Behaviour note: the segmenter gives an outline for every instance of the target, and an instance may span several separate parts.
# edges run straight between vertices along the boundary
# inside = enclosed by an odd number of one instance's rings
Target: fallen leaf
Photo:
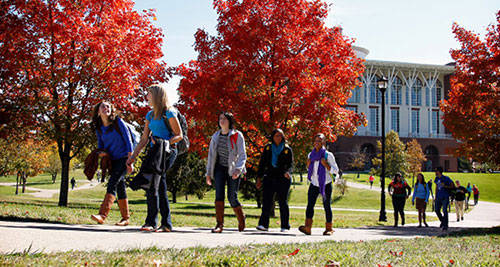
[[[399,251],[399,256],[402,256],[403,255],[403,251],[401,251],[400,253]]]
[[[297,249],[289,254],[287,255],[289,256],[293,256],[297,254],[297,253],[301,250],[297,248]]]
[[[450,264],[454,264],[454,260],[452,259],[449,260]]]
[[[162,263],[162,261],[160,260],[153,260],[153,264],[157,267],[161,265]]]
[[[338,262],[334,262],[336,261],[329,260],[325,266],[326,267],[340,267],[340,263]]]

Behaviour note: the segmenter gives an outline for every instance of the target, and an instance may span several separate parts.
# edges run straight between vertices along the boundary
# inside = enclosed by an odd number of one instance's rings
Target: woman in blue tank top
[[[96,133],[98,142],[98,149],[102,149],[106,151],[99,154],[100,157],[107,153],[110,155],[112,162],[110,176],[107,186],[107,192],[99,210],[99,214],[90,216],[92,219],[100,224],[104,222],[117,196],[118,196],[118,204],[122,217],[121,221],[115,224],[120,226],[124,226],[128,225],[130,216],[126,191],[125,178],[127,171],[131,172],[133,169],[127,169],[126,161],[132,153],[132,139],[128,130],[122,119],[116,113],[114,106],[107,102],[102,102],[94,106],[92,120],[92,125]]]
[[[147,144],[151,141],[151,145],[155,144],[159,139],[166,140],[169,144],[171,152],[167,159],[167,165],[165,171],[169,169],[173,164],[177,156],[177,150],[174,144],[182,140],[183,137],[179,122],[177,118],[175,109],[170,105],[165,88],[159,85],[154,85],[147,88],[148,92],[147,98],[148,102],[152,109],[146,116],[144,131],[141,137],[141,139],[127,163],[132,164],[137,156]],[[141,228],[141,231],[172,232],[171,216],[167,194],[167,188],[165,172],[161,175],[158,186],[152,186],[146,191],[147,203],[147,217],[144,224]],[[158,209],[162,217],[161,222],[161,226],[157,228],[158,218]],[[165,115],[173,131],[169,131],[164,120]]]

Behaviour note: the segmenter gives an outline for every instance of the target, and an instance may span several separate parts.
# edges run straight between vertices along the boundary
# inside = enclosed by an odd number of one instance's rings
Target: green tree
[[[174,164],[167,172],[166,177],[167,185],[167,189],[172,195],[172,199],[173,203],[177,203],[177,196],[179,193],[188,194],[195,194],[200,199],[202,199],[204,195],[209,189],[205,182],[205,170],[206,162],[200,158],[196,153],[186,153],[185,154],[179,155]]]
[[[405,144],[400,140],[398,135],[395,131],[391,130],[386,136],[385,151],[385,173],[386,177],[392,177],[397,173],[401,173],[405,178],[409,172],[408,160],[407,162],[408,157],[405,148]],[[376,157],[372,159],[372,163],[374,167],[370,170],[372,174],[380,176],[381,172],[382,155],[381,154],[381,142],[377,140],[377,145],[378,153]]]

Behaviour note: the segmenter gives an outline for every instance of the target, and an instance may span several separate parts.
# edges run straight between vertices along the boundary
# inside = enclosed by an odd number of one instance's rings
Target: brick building
[[[443,167],[446,171],[457,171],[458,165],[457,158],[453,156],[452,151],[458,144],[447,131],[442,123],[442,113],[439,109],[439,101],[446,97],[450,88],[450,77],[454,71],[454,67],[447,65],[437,65],[371,60],[365,60],[366,69],[362,77],[363,86],[355,88],[352,96],[348,102],[347,108],[366,115],[368,122],[368,126],[358,128],[356,135],[352,137],[341,137],[335,142],[329,145],[329,149],[334,152],[340,168],[346,170],[354,155],[358,152],[364,152],[373,157],[376,152],[376,141],[380,140],[381,130],[381,94],[376,85],[378,78],[384,75],[389,81],[385,96],[386,101],[385,124],[386,133],[392,130],[397,131],[403,143],[415,138],[419,142],[428,159],[423,165],[423,170],[431,170],[438,165]],[[364,58],[368,54],[368,50],[359,47],[355,47],[359,56]],[[365,167],[370,169],[370,163]]]

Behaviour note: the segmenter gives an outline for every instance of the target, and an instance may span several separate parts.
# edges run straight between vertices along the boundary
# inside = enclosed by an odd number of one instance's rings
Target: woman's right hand
[[[211,178],[208,174],[206,177],[206,181],[207,185],[211,186],[212,184]]]

